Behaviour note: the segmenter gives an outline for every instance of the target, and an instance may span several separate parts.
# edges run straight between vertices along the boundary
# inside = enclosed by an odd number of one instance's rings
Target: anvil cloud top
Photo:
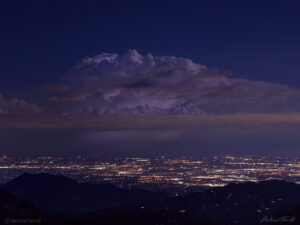
[[[148,114],[160,115],[187,114],[201,115],[243,113],[295,113],[300,111],[300,90],[296,88],[291,88],[286,85],[228,77],[223,73],[215,69],[211,69],[206,66],[195,63],[189,59],[170,56],[154,56],[149,53],[143,56],[135,50],[130,50],[124,54],[105,53],[84,59],[76,66],[57,84],[48,85],[44,88],[51,91],[48,103],[39,107],[19,100],[8,100],[2,97],[1,102],[2,109],[1,114],[35,114],[39,113],[44,114],[69,115],[115,115]]]

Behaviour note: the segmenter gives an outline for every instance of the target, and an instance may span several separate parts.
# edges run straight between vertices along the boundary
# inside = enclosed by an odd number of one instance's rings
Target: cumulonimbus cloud
[[[36,115],[42,112],[42,108],[34,104],[27,103],[26,101],[18,99],[19,98],[13,98],[9,99],[4,97],[0,94],[0,115]]]
[[[52,90],[57,90],[51,98],[53,109],[56,113],[74,115],[135,114],[192,114],[201,115],[243,113],[281,113],[300,112],[300,91],[281,84],[254,81],[229,77],[217,70],[195,63],[189,59],[170,56],[154,56],[150,54],[142,55],[135,50],[130,50],[124,54],[106,53],[83,59],[64,79],[64,83],[52,87]]]

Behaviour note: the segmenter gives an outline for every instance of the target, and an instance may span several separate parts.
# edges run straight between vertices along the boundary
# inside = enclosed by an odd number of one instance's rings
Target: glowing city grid
[[[154,158],[138,157],[129,157],[109,159],[105,159],[90,158],[82,156],[70,157],[52,157],[48,156],[32,157],[8,157],[3,154],[0,158],[0,182],[4,183],[23,173],[39,173],[43,172],[64,175],[75,179],[81,182],[106,183],[111,183],[121,187],[131,188],[132,187],[159,187],[163,188],[200,186],[205,187],[213,187],[222,186],[234,182],[257,181],[269,179],[283,179],[295,182],[300,182],[300,157],[259,156],[242,156],[236,157],[231,155],[198,158],[190,157],[175,158],[159,157]]]

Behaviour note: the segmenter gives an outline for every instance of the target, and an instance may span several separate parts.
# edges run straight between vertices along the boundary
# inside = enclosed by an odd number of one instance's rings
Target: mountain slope
[[[224,187],[216,188],[201,192],[192,194],[182,197],[171,198],[155,204],[149,204],[144,208],[164,209],[172,211],[180,211],[190,215],[207,218],[214,222],[222,224],[254,224],[260,221],[264,216],[268,215],[272,216],[284,213],[289,211],[300,204],[300,185],[288,182],[276,180],[270,180],[257,183],[250,182],[238,184],[230,184]]]
[[[44,214],[33,206],[21,200],[12,194],[1,188],[0,189],[0,224],[8,223],[12,218],[17,219],[25,219],[29,218],[38,220],[40,221],[44,215]]]
[[[30,174],[24,174],[9,182],[4,186],[7,190],[28,202],[47,212],[55,213],[68,212],[82,212],[95,211],[103,208],[120,206],[134,204],[148,201],[161,200],[167,197],[166,195],[161,193],[155,193],[138,189],[120,189],[108,184],[102,185],[82,183],[79,183],[74,180],[61,176],[46,174],[38,174],[34,175]]]

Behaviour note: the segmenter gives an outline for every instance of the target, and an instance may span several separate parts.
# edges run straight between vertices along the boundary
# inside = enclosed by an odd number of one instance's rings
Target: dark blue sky
[[[112,52],[121,53],[133,48],[144,54],[149,52],[155,55],[166,55],[190,58],[195,62],[224,70],[231,70],[235,77],[242,77],[250,79],[284,83],[296,87],[300,87],[299,73],[300,69],[300,13],[300,1],[245,1],[135,1],[61,1],[49,0],[37,1],[31,0],[23,1],[11,0],[1,2],[0,9],[0,25],[1,29],[0,44],[0,92],[8,97],[21,96],[26,99],[30,99],[40,93],[41,89],[37,87],[56,82],[81,58],[104,52]]]

